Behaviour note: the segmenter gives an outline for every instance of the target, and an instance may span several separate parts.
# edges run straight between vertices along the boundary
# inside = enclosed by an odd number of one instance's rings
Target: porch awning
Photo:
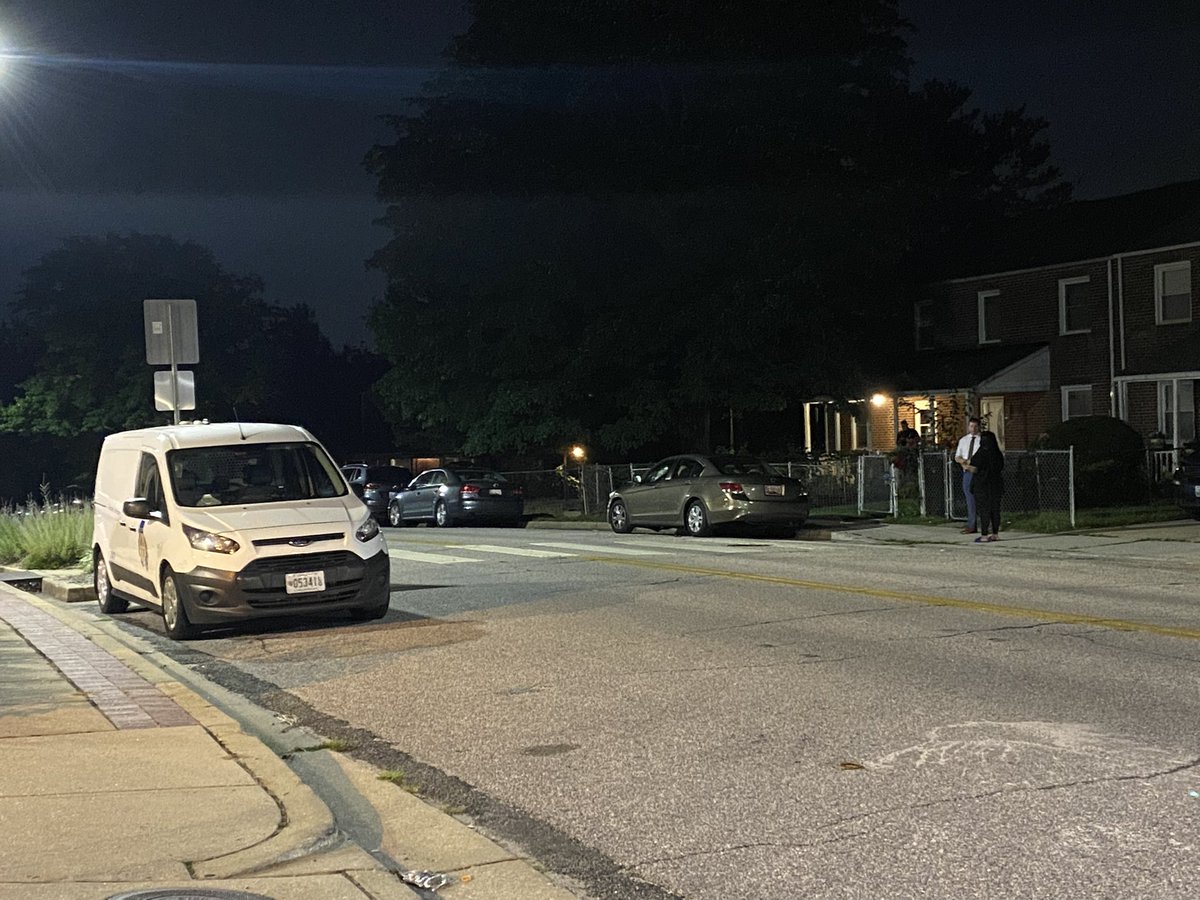
[[[1043,344],[998,344],[959,350],[928,351],[912,356],[901,373],[881,381],[890,382],[889,389],[892,394],[943,394],[970,391],[993,394],[1048,391],[1050,387],[1049,347]]]

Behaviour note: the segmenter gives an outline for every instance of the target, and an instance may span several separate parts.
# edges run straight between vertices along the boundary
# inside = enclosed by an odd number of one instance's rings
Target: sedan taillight
[[[479,495],[480,491],[480,486],[473,484],[465,484],[460,487],[460,495],[464,497]]]
[[[742,484],[738,482],[720,482],[719,486],[722,490],[727,492],[736,499],[748,499]]]

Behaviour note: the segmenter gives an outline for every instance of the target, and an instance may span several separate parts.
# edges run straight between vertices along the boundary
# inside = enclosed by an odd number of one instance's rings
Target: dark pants
[[[978,512],[978,527],[981,534],[999,534],[1000,524],[1001,490],[980,487],[974,495]]]

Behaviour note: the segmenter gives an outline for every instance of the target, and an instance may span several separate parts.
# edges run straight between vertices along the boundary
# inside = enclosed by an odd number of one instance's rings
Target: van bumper
[[[349,552],[298,555],[258,560],[238,572],[202,567],[176,574],[176,583],[190,622],[199,625],[210,625],[262,617],[308,615],[337,611],[379,609],[389,602],[390,561],[384,550],[366,559]],[[285,574],[315,571],[324,571],[326,590],[312,593],[290,594],[286,592]]]

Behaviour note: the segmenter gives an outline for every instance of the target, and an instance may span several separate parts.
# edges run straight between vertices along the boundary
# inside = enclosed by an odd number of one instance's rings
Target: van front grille
[[[256,560],[238,573],[237,581],[251,608],[264,608],[298,604],[329,603],[352,599],[360,591],[366,568],[364,560],[349,551],[287,555]],[[324,571],[326,591],[291,595],[286,591],[285,574]]]
[[[253,545],[257,547],[278,546],[282,545],[305,546],[313,543],[327,541],[342,541],[346,535],[341,532],[312,535],[296,535],[288,537],[284,537],[256,540],[252,541]]]

